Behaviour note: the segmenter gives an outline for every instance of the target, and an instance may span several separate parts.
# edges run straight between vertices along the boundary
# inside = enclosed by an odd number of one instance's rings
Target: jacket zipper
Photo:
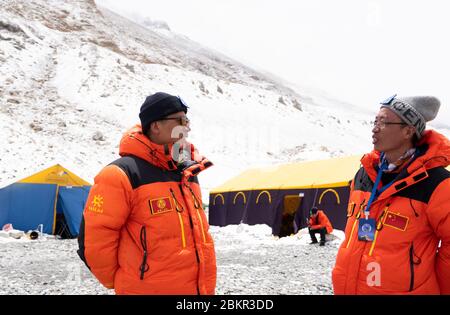
[[[353,237],[354,231],[356,226],[359,221],[359,219],[361,215],[361,209],[359,209],[359,210],[355,216],[355,218],[351,231],[348,242],[346,246],[346,248],[349,248],[351,242]]]
[[[202,235],[203,239],[203,242],[206,243],[206,239],[205,232],[203,226],[203,222],[201,217],[201,213],[200,215],[198,208],[197,210],[197,214],[200,222]]]
[[[412,243],[409,251],[410,265],[410,281],[409,292],[411,292],[413,290],[414,286],[414,252],[413,245]]]
[[[181,193],[183,197],[184,199],[185,197],[184,193],[182,189],[182,185],[180,184],[179,183],[179,188]],[[191,216],[189,214],[189,218],[190,224],[191,229],[193,229],[193,224]]]
[[[184,210],[182,206],[178,202],[175,196],[174,192],[172,188],[170,188],[170,191],[175,203],[175,206],[179,221],[180,225],[181,233],[182,244],[182,248],[186,248],[186,240],[185,236],[184,223],[181,213]]]
[[[412,199],[409,199],[410,205],[414,213],[415,217],[418,217],[419,216],[414,207],[412,203]]]
[[[194,206],[196,210],[198,218],[200,222],[200,225],[202,234],[203,242],[206,243],[206,235],[204,229],[203,221],[200,214],[199,209],[201,209],[200,202],[199,202],[197,197],[191,187],[187,185],[185,185],[190,191],[194,202]]]
[[[142,262],[140,266],[140,280],[143,280],[144,278],[144,273],[148,271],[149,269],[149,267],[147,263],[147,257],[148,253],[147,248],[147,239],[145,226],[142,226],[141,229],[140,235],[140,239],[141,245],[143,249],[143,258]]]
[[[367,255],[371,256],[372,256],[372,255],[376,242],[379,231],[377,228],[374,235],[374,238],[371,245],[369,252],[369,254]]]
[[[200,261],[198,253],[197,248],[198,247],[194,246],[196,255],[197,262],[200,269]],[[188,213],[190,224],[191,229],[193,232],[193,224],[192,219],[190,214]],[[185,195],[182,188],[182,184],[180,182],[179,187],[180,191],[183,197],[184,199],[185,197]],[[198,280],[197,283],[197,295],[200,295],[200,290]],[[195,237],[194,235],[192,236]],[[194,232],[192,233],[194,234]]]
[[[356,205],[356,203],[352,202],[350,203],[349,203],[347,211],[347,217],[349,217],[353,216]]]
[[[378,219],[376,223],[376,230],[374,235],[374,239],[372,242],[369,252],[369,256],[372,256],[373,251],[377,240],[378,234],[381,230],[383,227],[383,221],[384,217],[387,212],[388,209],[390,205],[389,202],[384,209],[382,213]]]
[[[177,212],[180,224],[181,229],[182,241],[182,248],[186,248],[186,242],[184,228],[184,223],[182,218],[181,213]]]
[[[410,283],[409,292],[413,291],[414,287],[415,274],[414,271],[414,265],[419,265],[421,262],[421,258],[415,254],[414,249],[414,245],[412,242],[411,245],[409,252],[410,264]],[[417,257],[417,261],[415,261],[415,257]]]

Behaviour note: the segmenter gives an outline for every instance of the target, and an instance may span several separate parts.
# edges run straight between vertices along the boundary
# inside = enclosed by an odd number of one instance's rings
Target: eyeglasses
[[[371,123],[373,127],[377,127],[381,129],[383,129],[388,125],[407,125],[406,123],[402,122],[389,122],[382,120],[375,120],[371,122]]]
[[[182,117],[178,117],[166,118],[158,119],[161,120],[178,120],[179,125],[186,126],[188,126],[190,124],[190,120],[187,117],[183,116]]]

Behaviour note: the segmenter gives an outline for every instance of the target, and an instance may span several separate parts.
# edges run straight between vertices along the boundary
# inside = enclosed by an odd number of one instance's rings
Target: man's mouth
[[[378,137],[374,135],[372,137],[372,143],[375,144],[378,142]]]

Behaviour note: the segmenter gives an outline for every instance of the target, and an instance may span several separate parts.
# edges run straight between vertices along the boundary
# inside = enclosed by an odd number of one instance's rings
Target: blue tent
[[[69,171],[60,165],[55,165],[31,176],[0,189],[0,227],[7,223],[11,223],[15,229],[26,231],[31,230],[36,230],[41,223],[43,226],[43,232],[49,234],[59,234],[64,233],[70,237],[75,237],[79,234],[79,230],[82,214],[91,185],[79,177]]]

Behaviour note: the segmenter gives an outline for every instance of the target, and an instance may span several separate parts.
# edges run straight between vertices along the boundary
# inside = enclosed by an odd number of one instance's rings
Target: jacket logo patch
[[[94,195],[90,205],[88,206],[88,210],[92,212],[99,213],[103,213],[103,205],[104,201],[103,200],[103,196],[99,195]]]
[[[151,212],[153,215],[162,213],[172,211],[174,210],[171,202],[169,197],[164,197],[166,198],[161,198],[149,200],[149,204]]]
[[[407,227],[409,219],[408,217],[393,213],[394,212],[387,211],[384,222],[384,225],[397,229],[401,231],[405,231]]]

